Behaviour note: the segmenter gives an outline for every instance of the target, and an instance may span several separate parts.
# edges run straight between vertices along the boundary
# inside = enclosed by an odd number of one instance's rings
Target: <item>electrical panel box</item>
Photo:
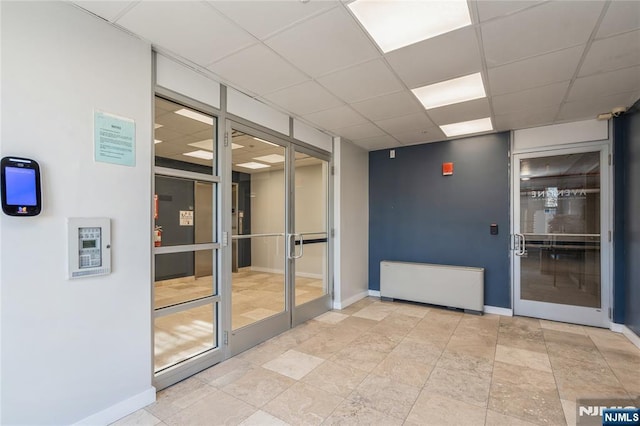
[[[105,275],[111,273],[111,264],[110,219],[106,218],[68,218],[68,245],[69,249],[68,258],[68,278],[72,279],[91,276]]]

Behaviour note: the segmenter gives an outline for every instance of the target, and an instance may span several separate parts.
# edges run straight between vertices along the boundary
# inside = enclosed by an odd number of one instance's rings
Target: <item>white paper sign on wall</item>
[[[193,226],[194,218],[194,212],[190,210],[191,211],[180,211],[180,226]]]

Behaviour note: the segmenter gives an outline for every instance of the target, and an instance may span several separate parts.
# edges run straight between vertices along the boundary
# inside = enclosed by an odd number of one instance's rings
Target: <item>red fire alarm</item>
[[[453,175],[454,167],[454,163],[452,162],[444,162],[446,163],[442,163],[442,172],[443,176],[448,176]]]

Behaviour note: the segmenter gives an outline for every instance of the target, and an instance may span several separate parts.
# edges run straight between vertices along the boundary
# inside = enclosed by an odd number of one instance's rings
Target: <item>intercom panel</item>
[[[71,279],[76,278],[109,274],[111,271],[111,259],[110,252],[111,248],[110,237],[110,219],[106,218],[68,218],[69,267],[68,277]]]
[[[15,157],[3,157],[0,163],[1,175],[1,186],[2,208],[4,213],[11,216],[37,216],[41,211],[42,198],[41,194],[40,171],[38,163],[31,159]]]

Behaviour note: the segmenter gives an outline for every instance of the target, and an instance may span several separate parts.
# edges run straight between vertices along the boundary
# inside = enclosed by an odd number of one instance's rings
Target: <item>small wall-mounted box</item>
[[[67,222],[68,232],[68,278],[71,279],[93,276],[105,275],[111,273],[111,257],[110,253],[111,245],[110,239],[111,235],[109,218],[68,218]]]

